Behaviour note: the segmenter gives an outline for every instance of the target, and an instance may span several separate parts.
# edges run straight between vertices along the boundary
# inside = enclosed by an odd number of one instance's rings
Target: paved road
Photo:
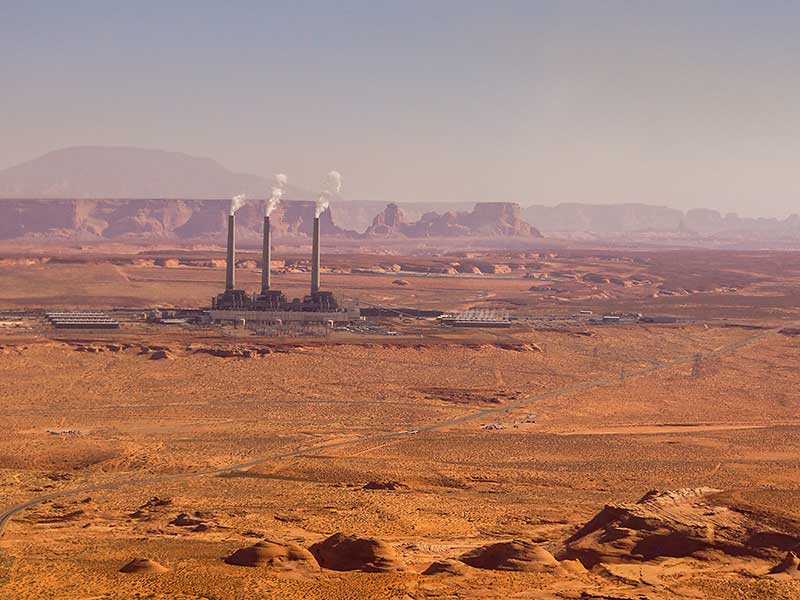
[[[1,538],[9,521],[15,516],[26,510],[49,500],[75,496],[102,490],[130,487],[143,488],[156,484],[200,477],[216,476],[235,471],[247,469],[265,462],[289,458],[309,453],[335,449],[359,443],[388,441],[403,438],[410,434],[403,432],[378,434],[297,449],[292,451],[277,453],[220,468],[184,473],[135,479],[128,479],[70,489],[61,490],[33,498],[4,510],[0,515],[0,536]],[[566,395],[576,394],[620,381],[619,372],[614,374],[567,386],[548,392],[527,397],[511,403],[468,413],[450,420],[419,427],[418,432],[432,432],[449,428],[473,421],[482,420],[507,411],[528,407],[538,402]],[[625,378],[648,375],[658,371],[693,363],[698,355],[690,355],[670,361],[660,362],[651,366],[625,372]],[[763,338],[777,332],[780,328],[762,331],[747,338],[702,355],[704,359],[732,352]]]

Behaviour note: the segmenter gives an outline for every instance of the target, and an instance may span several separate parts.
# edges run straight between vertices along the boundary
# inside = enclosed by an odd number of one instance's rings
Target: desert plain
[[[0,599],[237,599],[535,599],[800,598],[800,255],[790,252],[574,250],[399,257],[351,250],[323,257],[325,288],[364,307],[384,306],[447,311],[483,308],[510,313],[513,326],[503,329],[448,329],[432,318],[398,315],[371,318],[373,329],[300,337],[277,337],[212,325],[165,325],[129,318],[115,331],[55,331],[35,311],[66,309],[137,311],[207,305],[224,277],[213,249],[0,246]],[[290,294],[301,294],[309,276],[297,268],[275,272],[274,284]],[[238,281],[255,289],[261,271],[245,264]],[[595,318],[602,314],[629,315],[619,323]],[[467,261],[479,261],[483,268],[458,270]],[[630,315],[670,317],[647,321]]]

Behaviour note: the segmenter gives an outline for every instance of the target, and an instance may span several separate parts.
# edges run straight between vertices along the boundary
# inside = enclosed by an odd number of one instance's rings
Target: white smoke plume
[[[271,196],[266,203],[265,212],[265,216],[269,217],[278,205],[283,194],[284,189],[288,181],[288,177],[284,174],[281,173],[274,175],[273,181],[273,186],[271,190]]]
[[[230,202],[230,210],[229,214],[234,215],[241,207],[245,205],[247,200],[245,194],[241,194],[233,197]]]
[[[342,183],[342,179],[341,175],[338,171],[332,170],[327,174],[323,191],[316,202],[315,217],[319,217],[329,206],[331,196],[340,192]]]

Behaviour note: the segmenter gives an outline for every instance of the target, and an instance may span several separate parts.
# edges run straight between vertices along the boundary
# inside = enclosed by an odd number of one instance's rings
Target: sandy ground
[[[590,327],[591,336],[521,327],[503,333],[475,332],[397,339],[275,341],[231,338],[220,332],[125,330],[80,338],[42,329],[0,332],[0,511],[49,494],[63,494],[13,514],[0,541],[0,598],[282,598],[345,599],[368,598],[800,598],[800,578],[767,572],[800,540],[800,370],[800,339],[776,332],[789,315],[766,308],[751,319],[765,330],[698,322],[675,326]],[[659,513],[624,529],[635,538],[666,528],[657,557],[643,561],[634,550],[626,560],[587,564],[589,571],[520,560],[500,568],[461,567],[457,574],[422,575],[434,561],[454,560],[482,546],[516,540],[533,543],[562,560],[570,550],[569,540],[607,504],[636,503],[648,490],[720,489],[721,497],[679,509],[679,527]],[[382,540],[393,553],[386,573],[234,566],[223,559],[263,538],[308,547],[338,532]],[[254,358],[218,358],[205,351],[240,344],[269,349]],[[136,557],[149,557],[169,570],[162,573],[125,574],[118,570]],[[76,277],[68,286],[93,296],[106,281]],[[621,549],[616,533],[592,542],[603,557]],[[154,346],[169,348],[170,360],[151,360]],[[370,482],[396,482],[395,489],[363,489]],[[115,290],[127,296],[136,286],[129,282]],[[712,545],[729,537],[741,547]],[[190,525],[172,523],[184,512]],[[709,546],[697,552],[697,538]]]

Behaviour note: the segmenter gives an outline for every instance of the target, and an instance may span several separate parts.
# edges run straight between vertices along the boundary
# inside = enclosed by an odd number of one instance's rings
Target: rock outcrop
[[[800,579],[800,559],[797,552],[793,551],[789,551],[782,561],[770,570],[769,574],[776,578],[795,579]]]
[[[181,513],[173,519],[170,524],[181,527],[193,527],[198,526],[205,523],[200,519],[192,517],[186,513]]]
[[[395,481],[371,481],[364,485],[362,489],[367,490],[388,490],[393,491],[397,490],[408,489],[408,485]]]
[[[393,547],[385,542],[376,538],[368,537],[361,537],[336,533],[328,538],[313,545],[309,549],[321,567],[338,571],[382,572],[383,573],[404,571],[408,570]]]
[[[225,559],[226,563],[239,566],[272,568],[284,570],[299,568],[313,570],[319,570],[319,565],[313,555],[306,549],[294,543],[284,544],[269,540],[265,540],[248,547],[239,549]]]
[[[528,541],[515,540],[507,542],[500,542],[480,547],[467,552],[460,557],[461,561],[468,565],[479,569],[509,571],[538,572],[560,572],[561,568],[558,560],[550,553],[539,545]]]
[[[386,236],[398,234],[402,234],[402,228],[409,224],[402,210],[395,204],[392,203],[387,205],[385,209],[375,217],[371,225],[367,231],[367,235],[376,236]]]
[[[643,562],[668,557],[676,558],[691,557],[700,560],[713,560],[729,556],[741,557],[746,556],[775,560],[785,556],[787,551],[796,549],[800,543],[800,526],[772,515],[763,515],[754,509],[729,505],[716,496],[717,490],[705,488],[691,488],[662,492],[652,491],[635,503],[608,505],[566,541],[559,558],[578,559],[589,568],[600,563]],[[775,527],[780,522],[784,527]]]
[[[174,360],[174,355],[167,350],[157,350],[149,356],[149,360]]]
[[[468,573],[469,569],[466,564],[459,561],[447,559],[447,560],[435,561],[422,572],[422,575],[447,575],[460,576]]]
[[[136,558],[131,561],[120,568],[120,572],[128,574],[158,574],[167,572],[169,570],[157,562],[148,558]]]

